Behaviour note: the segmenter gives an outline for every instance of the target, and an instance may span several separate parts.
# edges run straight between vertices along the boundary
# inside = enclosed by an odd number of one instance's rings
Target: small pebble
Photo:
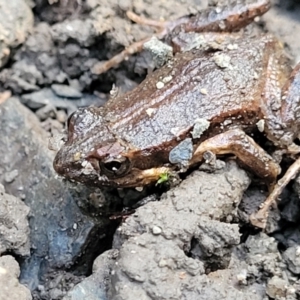
[[[209,128],[210,124],[210,122],[208,120],[199,118],[199,119],[196,120],[193,128],[192,135],[193,138],[200,138],[204,131],[205,131]]]
[[[262,132],[264,131],[265,122],[262,118],[261,120],[259,120],[256,124],[259,131]]]
[[[171,81],[173,77],[170,75],[171,76],[167,76],[162,79],[163,83],[166,83]]]
[[[217,53],[219,52],[215,53],[214,57],[213,57],[216,64],[221,68],[228,68],[230,65],[231,57],[225,54],[221,53]]]
[[[164,83],[162,81],[158,81],[156,84],[157,89],[160,89],[164,87]]]
[[[146,111],[147,115],[150,117],[154,114],[156,110],[152,108],[148,108]]]
[[[36,111],[36,114],[38,118],[42,121],[43,121],[49,118],[54,118],[56,115],[56,109],[53,104],[50,103],[43,107],[42,107]]]
[[[202,94],[205,95],[209,94],[208,93],[207,89],[203,88],[200,90],[201,95]]]
[[[160,227],[156,226],[153,226],[152,231],[154,235],[158,235],[161,234],[162,231]]]
[[[16,170],[9,171],[11,172],[6,172],[4,176],[4,180],[6,183],[10,183],[14,181],[17,177],[19,174],[18,170],[14,169]]]
[[[230,44],[226,47],[230,50],[234,50],[238,49],[238,45],[236,44]]]
[[[158,68],[162,66],[169,60],[173,57],[173,48],[157,39],[157,37],[152,37],[148,42],[144,43],[144,49],[150,52],[153,58],[153,60],[155,64]]]
[[[60,123],[64,124],[67,120],[68,116],[64,110],[58,110],[56,113],[56,118]]]
[[[193,150],[193,145],[192,140],[191,138],[187,138],[181,142],[175,147],[170,151],[169,156],[169,161],[173,164],[179,164],[186,165],[191,158],[192,158]]]

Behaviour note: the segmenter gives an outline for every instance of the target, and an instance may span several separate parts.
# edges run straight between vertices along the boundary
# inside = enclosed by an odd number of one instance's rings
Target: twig
[[[100,62],[94,65],[91,69],[91,73],[98,75],[104,73],[113,67],[119,64],[130,56],[143,50],[143,45],[148,41],[154,36],[158,38],[158,39],[162,39],[168,32],[172,28],[178,23],[176,22],[157,21],[155,20],[147,19],[137,15],[131,11],[127,11],[128,18],[135,22],[139,24],[155,27],[159,29],[157,33],[152,35],[152,36],[139,41],[132,44],[126,48],[120,53],[114,56],[110,59],[104,62]]]
[[[110,59],[108,61],[96,63],[92,68],[91,71],[94,74],[99,75],[106,72],[107,71],[113,67],[119,64],[123,61],[128,59],[128,57],[138,52],[142,51],[144,43],[150,40],[150,37],[137,42],[136,42],[132,44],[121,52]]]
[[[268,216],[268,212],[270,207],[276,200],[282,192],[283,190],[290,181],[296,177],[300,170],[300,158],[298,158],[288,169],[283,177],[278,181],[273,190],[262,205],[262,207],[258,212],[254,213],[250,216],[250,221],[254,226],[265,229],[266,225]]]
[[[126,14],[129,19],[138,24],[145,25],[158,28],[158,29],[162,29],[167,27],[170,22],[163,21],[159,21],[146,18],[140,16],[131,11],[127,11]]]
[[[5,91],[2,93],[0,93],[0,104],[4,103],[5,101],[11,97],[11,92],[9,91]]]

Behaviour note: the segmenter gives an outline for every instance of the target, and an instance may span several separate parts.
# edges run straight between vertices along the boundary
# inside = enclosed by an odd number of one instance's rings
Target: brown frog
[[[293,143],[298,136],[300,125],[300,64],[292,71],[284,54],[280,43],[271,35],[247,36],[224,34],[229,30],[238,30],[269,9],[270,1],[260,0],[241,6],[237,4],[231,7],[211,8],[190,19],[182,18],[174,25],[168,34],[168,40],[175,44],[181,34],[180,45],[184,40],[195,39],[191,32],[197,29],[208,33],[199,36],[210,41],[205,46],[178,53],[162,67],[150,74],[140,85],[130,92],[109,100],[102,108],[90,107],[77,110],[69,119],[67,140],[57,154],[53,164],[56,172],[68,179],[96,186],[131,187],[140,187],[156,181],[164,174],[181,171],[201,162],[205,153],[211,152],[217,155],[233,153],[239,161],[268,183],[274,183],[280,171],[278,163],[249,136],[258,129],[277,147],[283,151],[296,153],[298,149]],[[273,190],[278,194],[281,187]]]

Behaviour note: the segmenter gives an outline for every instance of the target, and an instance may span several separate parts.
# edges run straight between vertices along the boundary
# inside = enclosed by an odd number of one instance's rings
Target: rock
[[[194,234],[189,253],[191,257],[199,259],[201,261],[203,261],[205,268],[211,271],[227,268],[229,265],[233,248],[234,245],[238,245],[240,241],[240,236],[238,226],[233,226],[233,224],[229,224],[204,218],[200,220],[198,225],[200,230]]]
[[[284,206],[281,212],[281,217],[289,222],[292,222],[296,224],[299,222],[300,218],[300,211],[299,200],[299,196],[295,195],[288,195],[287,200],[288,198],[288,202],[284,203]],[[283,198],[281,201],[282,203],[285,197],[282,194],[281,198]],[[294,186],[298,183],[296,181]]]
[[[145,43],[144,42],[143,48],[151,53],[152,56],[156,67],[158,68],[162,67],[165,63],[173,57],[173,48],[170,46],[157,39],[156,37],[152,37],[150,40]]]
[[[105,101],[104,99],[101,99],[96,96],[92,95],[83,94],[79,99],[72,99],[72,100],[62,97],[58,96],[54,93],[52,89],[48,88],[43,89],[33,93],[25,94],[21,97],[21,102],[30,108],[35,109],[40,109],[46,106],[51,105],[48,107],[55,107],[58,109],[64,109],[70,114],[75,111],[79,107],[88,106],[93,104],[99,106],[103,105]],[[45,117],[44,111],[42,116]]]
[[[169,160],[172,164],[187,165],[189,160],[192,158],[193,152],[193,145],[192,140],[191,138],[187,138],[181,142],[175,147],[170,151],[169,156]]]
[[[4,181],[7,183],[11,183],[18,175],[18,170],[13,170],[10,172],[6,172],[4,177]]]
[[[54,118],[56,115],[56,109],[53,104],[50,103],[46,105],[45,106],[40,108],[36,111],[36,115],[39,119],[39,120],[43,121],[49,118]]]
[[[256,289],[261,295],[261,299],[265,299],[263,296],[269,295],[273,299],[282,299],[297,300],[297,289],[299,292],[299,284],[296,277],[286,269],[286,264],[278,249],[277,241],[272,237],[270,237],[263,233],[259,233],[254,236],[249,236],[247,240],[244,244],[239,245],[234,253],[233,259],[231,263],[232,266],[239,265],[243,262],[247,274],[246,279],[246,285],[252,284],[252,287]]]
[[[278,5],[273,5],[267,14],[263,15],[262,18],[265,24],[266,29],[271,33],[276,35],[284,44],[288,45],[289,53],[295,58],[295,62],[298,62],[300,59],[300,45],[299,41],[295,41],[294,37],[293,32],[297,32],[300,30],[299,15],[300,12],[299,1],[291,0],[289,1],[287,0],[282,2]],[[285,26],[281,26],[284,22]],[[276,3],[276,1],[273,2]]]
[[[30,8],[25,1],[21,0],[8,1],[4,0],[0,0],[0,60],[0,68],[6,63],[10,55],[10,48],[19,46],[20,44],[24,42],[28,34],[33,28],[33,15]]]
[[[70,185],[57,178],[52,165],[54,154],[47,149],[47,135],[42,129],[35,115],[25,107],[15,98],[10,98],[0,105],[0,135],[5,138],[0,138],[0,151],[2,155],[0,162],[0,183],[4,184],[7,193],[23,199],[26,205],[30,207],[31,215],[29,221],[30,229],[31,254],[21,263],[21,282],[26,283],[32,291],[44,282],[51,282],[48,277],[57,269],[71,267],[76,260],[85,260],[81,272],[83,272],[84,268],[88,268],[94,258],[94,249],[87,247],[90,242],[100,252],[106,250],[108,241],[115,227],[108,218],[101,217],[95,218],[86,216],[80,209],[91,195],[92,191],[83,187]],[[17,169],[19,174],[11,184],[4,181],[4,171],[9,172]],[[117,203],[115,197],[110,197],[111,201]],[[105,200],[104,204],[109,205],[110,201]]]
[[[68,293],[62,300],[79,300],[83,299],[88,300],[106,300],[111,298],[107,298],[108,287],[110,280],[111,271],[116,259],[118,256],[118,252],[115,248],[114,250],[109,250],[100,255],[95,261],[93,267],[93,274],[85,279],[71,290]]]
[[[65,109],[66,110],[70,113],[76,110],[77,107],[74,105],[72,101],[62,98],[56,95],[51,89],[47,88],[46,88],[39,91],[32,93],[23,95],[21,99],[22,103],[29,107],[33,109],[38,109],[48,105],[52,105],[56,107],[57,108]]]
[[[59,123],[63,124],[67,121],[68,117],[65,111],[63,110],[58,110],[56,113],[56,118]]]
[[[83,20],[77,19],[72,20],[67,20],[63,22],[54,24],[52,27],[52,36],[55,42],[65,43],[69,40],[75,40],[82,46],[86,47],[90,46],[94,43],[98,33],[96,29],[93,21],[89,19]]]
[[[41,63],[45,63],[44,64],[44,68],[40,71],[44,72],[47,69],[43,69],[52,66],[52,61],[45,61],[49,57],[39,56],[48,52],[52,54],[56,52],[55,47],[51,33],[51,26],[45,22],[37,23],[31,34],[26,41],[22,47],[21,51],[18,55],[18,58],[20,58],[19,55],[24,56],[25,53],[32,53],[38,56],[37,58],[40,63],[38,66],[42,68]]]
[[[267,290],[267,295],[273,299],[286,299],[287,287],[288,283],[287,281],[276,276],[274,276],[268,281]]]
[[[82,93],[75,89],[70,86],[65,85],[61,84],[52,84],[51,88],[57,96],[61,97],[70,98],[72,99],[73,98],[77,99],[82,97]]]
[[[298,197],[300,197],[300,173],[295,179],[293,184],[293,188],[296,193],[297,193]]]
[[[20,273],[20,269],[18,264],[12,256],[7,255],[0,257],[0,300],[30,300],[32,299],[30,291],[23,285],[19,284],[18,279]]]
[[[300,273],[300,246],[298,245],[299,246],[294,246],[289,248],[283,253],[283,257],[287,265],[289,270],[293,273],[297,275],[299,275]]]
[[[283,269],[284,271],[284,263],[281,255],[278,250],[278,246],[276,240],[272,237],[270,237],[263,233],[258,234],[253,236],[249,236],[246,242],[238,247],[237,250],[240,254],[239,257],[245,257],[246,255],[245,261],[249,267],[247,268],[249,277],[254,276],[258,280],[262,280],[266,276],[273,275],[277,275],[278,270]]]
[[[27,218],[29,213],[29,207],[24,204],[21,200],[16,197],[5,193],[3,185],[0,184],[0,254],[7,252],[13,253],[22,256],[30,255],[29,226]]]
[[[261,203],[263,203],[267,196],[267,194],[257,187],[258,188],[249,189],[246,191],[244,196],[239,206],[239,209],[240,217],[242,213],[243,220],[246,222],[249,222],[249,217],[250,215],[258,210]]]
[[[3,85],[4,88],[12,90],[16,94],[21,94],[23,91],[30,92],[39,90],[39,86],[46,86],[50,84],[54,81],[57,83],[67,81],[67,76],[60,68],[57,49],[54,44],[51,33],[51,27],[45,23],[39,23],[34,29],[32,35],[28,38],[24,44],[15,55],[16,61],[10,69],[4,69],[0,74],[0,81]]]

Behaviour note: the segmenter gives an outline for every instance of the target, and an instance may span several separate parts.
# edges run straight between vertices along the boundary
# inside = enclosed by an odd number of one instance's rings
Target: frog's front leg
[[[208,139],[201,143],[195,151],[191,161],[191,164],[201,161],[205,152],[210,151],[218,155],[233,153],[240,161],[257,175],[262,178],[268,183],[270,184],[274,183],[281,170],[279,166],[270,155],[265,152],[254,140],[239,129],[232,129]]]

